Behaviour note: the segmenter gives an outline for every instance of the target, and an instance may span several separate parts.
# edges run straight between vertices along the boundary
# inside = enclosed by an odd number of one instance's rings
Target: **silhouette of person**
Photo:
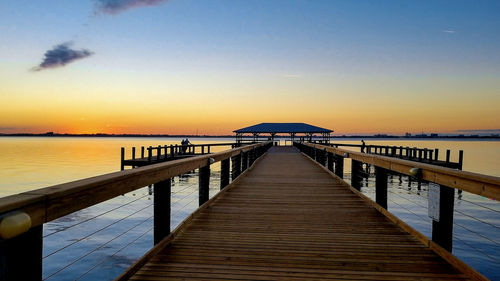
[[[185,154],[187,150],[187,145],[189,145],[190,144],[188,139],[186,139],[188,138],[184,139],[181,141],[182,149],[182,153]]]
[[[362,141],[361,152],[364,153],[365,147],[366,147],[365,142],[362,138],[361,143]]]

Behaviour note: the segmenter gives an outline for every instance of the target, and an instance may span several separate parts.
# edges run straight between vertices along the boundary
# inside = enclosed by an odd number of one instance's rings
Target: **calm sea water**
[[[145,187],[67,216],[44,225],[44,278],[51,280],[112,280],[152,246],[152,187]],[[120,147],[179,144],[181,139],[169,138],[94,138],[60,137],[1,137],[0,142],[0,197],[25,191],[120,170]],[[465,192],[456,198],[453,253],[491,279],[500,281],[500,203]],[[447,149],[451,149],[452,161],[457,161],[459,149],[464,150],[464,170],[500,176],[500,141],[440,140],[366,140],[366,144],[394,145],[439,148],[443,158]],[[431,236],[431,221],[427,215],[427,188],[424,184],[419,190],[414,182],[410,187],[405,178],[394,177],[390,180],[389,195],[389,210],[427,236]],[[172,188],[172,225],[176,226],[197,207],[197,173],[175,177]],[[221,166],[217,163],[211,168],[211,197],[217,192]],[[206,138],[190,139],[192,143],[209,143],[232,142],[234,139]],[[374,178],[364,181],[363,192],[374,199]],[[335,142],[360,144],[360,140],[336,139]],[[346,161],[346,179],[348,180],[350,163]],[[211,151],[225,150],[229,147],[219,147]]]

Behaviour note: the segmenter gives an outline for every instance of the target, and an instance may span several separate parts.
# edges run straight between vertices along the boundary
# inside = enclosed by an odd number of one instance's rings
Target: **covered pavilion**
[[[260,134],[269,134],[271,140],[273,140],[277,134],[289,134],[292,142],[298,137],[302,140],[312,141],[313,137],[319,133],[321,142],[328,143],[330,140],[330,134],[334,131],[332,130],[323,128],[304,123],[261,123],[255,125],[232,131],[236,134],[236,142],[241,142],[245,134],[251,134],[253,137],[253,141],[257,141]],[[301,135],[303,136],[296,136]]]

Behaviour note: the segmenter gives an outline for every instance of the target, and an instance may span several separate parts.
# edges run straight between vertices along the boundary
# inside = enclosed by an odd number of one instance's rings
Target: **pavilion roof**
[[[334,131],[319,127],[304,123],[262,123],[232,131],[238,133],[330,133]]]

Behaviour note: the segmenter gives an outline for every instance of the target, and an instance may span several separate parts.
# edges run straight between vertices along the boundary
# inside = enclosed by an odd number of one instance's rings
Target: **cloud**
[[[500,129],[463,129],[461,130],[456,130],[456,132],[468,132],[472,133],[477,132],[490,133],[500,133]]]
[[[95,11],[105,14],[116,14],[132,8],[140,7],[151,6],[159,4],[169,0],[95,0],[97,6]]]
[[[457,32],[454,30],[443,30],[442,32],[450,34],[454,34]]]
[[[290,79],[301,79],[302,77],[302,75],[298,74],[283,74],[282,77]]]
[[[52,68],[61,67],[76,60],[85,58],[93,55],[93,52],[85,49],[77,50],[69,48],[73,44],[70,42],[54,46],[52,49],[45,52],[43,61],[39,65],[31,70],[40,71],[46,69]]]

